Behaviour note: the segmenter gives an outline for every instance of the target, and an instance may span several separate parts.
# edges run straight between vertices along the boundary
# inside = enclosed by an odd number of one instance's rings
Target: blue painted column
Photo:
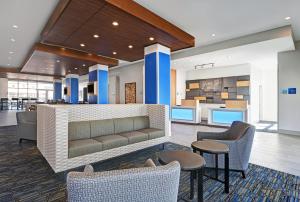
[[[54,101],[61,100],[62,98],[62,80],[55,79],[53,83],[53,90],[54,88],[53,95],[53,99]]]
[[[170,49],[166,47],[159,44],[155,44],[145,48],[145,60],[144,75],[145,89],[144,100],[145,104],[162,104],[170,106],[170,99],[171,95],[170,86],[170,77],[171,73],[170,60]]]
[[[66,93],[65,98],[66,102],[73,104],[78,104],[79,96],[78,98],[79,90],[79,76],[75,74],[68,74],[66,77],[65,81],[67,90],[67,95]]]
[[[89,85],[94,84],[94,93],[89,93],[88,96],[88,100],[90,104],[107,104],[109,103],[108,94],[108,66],[98,64],[90,67],[89,68]]]

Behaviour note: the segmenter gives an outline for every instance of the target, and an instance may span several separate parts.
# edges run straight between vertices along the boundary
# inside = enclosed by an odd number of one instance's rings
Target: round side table
[[[161,152],[158,157],[159,162],[164,165],[169,163],[173,161],[178,161],[180,164],[182,172],[183,171],[187,171],[191,172],[190,177],[190,199],[194,199],[194,179],[197,174],[198,176],[198,202],[202,202],[203,200],[203,170],[205,165],[205,161],[204,158],[192,152],[184,151],[168,151],[164,152]]]
[[[205,140],[203,141],[196,141],[191,144],[191,148],[192,147],[194,152],[197,153],[195,152],[199,151],[201,156],[203,156],[203,153],[207,153],[215,155],[215,178],[208,176],[209,177],[216,180],[221,182],[224,183],[225,189],[225,193],[229,193],[229,147],[225,144],[216,141],[210,140]],[[218,156],[220,155],[224,155],[225,157],[225,163],[224,167],[225,173],[224,181],[220,180],[219,181],[218,172]]]

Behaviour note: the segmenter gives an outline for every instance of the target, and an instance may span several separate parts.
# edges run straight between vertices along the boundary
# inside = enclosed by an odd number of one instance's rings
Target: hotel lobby
[[[129,0],[4,0],[0,2],[0,31],[0,201],[64,201],[137,202],[268,201],[300,201],[300,110],[299,106],[300,46],[300,2],[293,0],[284,1],[276,0],[229,1]]]

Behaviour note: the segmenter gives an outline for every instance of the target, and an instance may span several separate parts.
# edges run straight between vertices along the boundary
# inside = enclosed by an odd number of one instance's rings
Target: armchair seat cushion
[[[160,129],[150,128],[145,128],[147,129],[142,129],[137,131],[147,134],[148,134],[148,138],[149,140],[151,139],[160,138],[158,137],[163,137],[164,135],[164,131]]]
[[[69,141],[69,158],[73,158],[74,157],[88,154],[96,152],[102,151],[103,145],[102,147],[102,143],[92,139],[83,139],[81,140],[77,140]]]
[[[117,134],[120,135],[124,137],[128,138],[129,144],[131,144],[139,142],[148,140],[148,134],[143,133],[138,131],[134,131],[130,132],[126,132]]]
[[[97,141],[102,143],[103,147],[103,150],[106,150],[118,147],[124,146],[128,144],[128,138],[124,137],[120,135],[105,135],[107,136],[102,136],[94,138],[93,139]]]

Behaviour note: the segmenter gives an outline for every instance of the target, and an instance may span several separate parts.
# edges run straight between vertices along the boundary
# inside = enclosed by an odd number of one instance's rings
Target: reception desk
[[[208,124],[212,125],[229,126],[231,125],[233,121],[239,121],[248,122],[248,109],[242,108],[241,109],[237,108],[209,108],[208,111]]]
[[[191,123],[200,123],[201,121],[201,109],[199,105],[199,102],[194,100],[182,100],[182,105],[180,106],[172,106],[171,111],[171,120],[176,122]]]

